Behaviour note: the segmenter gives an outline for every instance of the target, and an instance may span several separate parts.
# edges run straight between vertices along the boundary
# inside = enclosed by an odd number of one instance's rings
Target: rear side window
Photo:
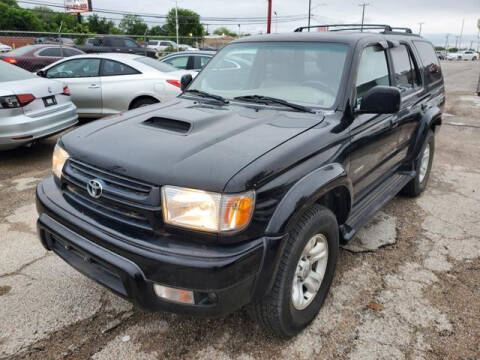
[[[125,75],[139,74],[139,71],[136,70],[129,66],[119,62],[111,60],[105,60],[103,61],[102,70],[102,76],[106,76]]]
[[[41,50],[38,54],[38,56],[53,57],[62,57],[62,53],[60,48],[46,48],[48,49]]]
[[[65,61],[50,68],[47,72],[47,78],[76,78],[93,77],[97,77],[99,73],[100,59],[83,58],[81,59],[76,59]]]
[[[365,93],[372,88],[379,85],[386,86],[390,85],[389,73],[388,68],[386,54],[383,48],[378,46],[369,46],[363,50],[361,57],[357,75],[356,90],[357,88],[357,99],[362,98]]]
[[[414,44],[420,56],[424,69],[427,81],[434,82],[442,79],[441,67],[437,56],[433,47],[430,43],[423,41],[414,41]]]
[[[406,45],[401,45],[391,49],[390,52],[392,59],[394,69],[395,73],[394,74],[396,86],[403,91],[407,91],[416,87],[420,85],[419,77],[417,71],[416,66],[409,50]]]
[[[179,56],[177,57],[171,58],[164,61],[166,63],[178,69],[187,69],[187,66],[189,57],[187,56]]]
[[[63,51],[65,57],[80,55],[84,53],[77,50],[70,48],[64,48]]]

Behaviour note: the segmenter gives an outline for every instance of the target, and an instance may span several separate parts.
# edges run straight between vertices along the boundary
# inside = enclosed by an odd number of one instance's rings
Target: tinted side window
[[[102,76],[128,75],[136,74],[140,73],[138,71],[129,66],[119,62],[110,60],[105,60],[103,61],[102,72]]]
[[[74,59],[72,60],[66,61],[53,67],[48,70],[46,74],[47,78],[73,78],[90,77],[94,77],[98,76],[99,72],[100,63],[100,59]]]
[[[52,57],[62,57],[60,48],[46,48],[48,49],[41,50],[38,54],[39,56]]]
[[[136,48],[138,47],[136,43],[132,40],[128,39],[123,40],[125,41],[125,46],[131,48]]]
[[[371,46],[364,49],[361,57],[357,75],[356,90],[357,88],[357,99],[361,98],[367,91],[374,87],[379,85],[386,86],[390,85],[389,73],[388,68],[386,54],[383,48],[375,46]]]
[[[112,38],[110,41],[111,46],[118,47],[123,47],[125,46],[124,43],[123,39],[119,38]]]
[[[194,70],[200,70],[208,63],[211,58],[212,57],[202,56],[195,56],[193,57],[194,61]]]
[[[414,62],[407,47],[404,44],[399,46],[391,49],[390,52],[392,59],[394,69],[395,73],[394,74],[396,86],[401,90],[404,91],[415,88],[415,87],[420,85],[419,79]]]
[[[440,64],[433,47],[430,43],[423,41],[414,41],[414,44],[417,49],[424,67],[425,71],[426,77],[429,82],[433,82],[441,79],[442,77],[441,69]]]
[[[63,51],[65,57],[76,56],[76,55],[80,55],[83,53],[74,49],[68,48],[64,48]]]

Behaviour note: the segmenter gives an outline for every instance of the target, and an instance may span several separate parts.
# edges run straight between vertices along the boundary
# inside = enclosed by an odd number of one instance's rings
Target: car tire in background
[[[322,306],[327,295],[334,276],[339,249],[339,234],[337,221],[335,215],[326,207],[319,205],[313,205],[304,212],[290,230],[287,242],[279,266],[274,284],[269,294],[260,301],[250,304],[247,309],[251,317],[263,327],[266,331],[282,338],[289,338],[297,334],[314,320]],[[323,272],[323,278],[314,283],[318,288],[312,297],[303,296],[303,289],[301,300],[308,300],[299,304],[298,290],[296,281],[301,281],[302,265],[307,261],[316,275]],[[318,251],[325,251],[326,255],[315,263],[308,259],[309,251],[313,253],[318,245]],[[308,265],[306,268],[304,279],[308,278]],[[303,286],[307,294],[308,288]]]
[[[435,140],[433,131],[429,130],[424,144],[421,150],[421,154],[419,158],[415,161],[416,176],[402,189],[401,193],[406,196],[415,197],[420,195],[425,189],[428,183],[429,178],[433,161],[435,148]]]

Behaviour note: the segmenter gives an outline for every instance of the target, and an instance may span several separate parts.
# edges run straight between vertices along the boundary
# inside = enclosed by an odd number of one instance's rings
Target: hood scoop
[[[161,117],[153,117],[148,119],[143,122],[144,125],[163,130],[176,133],[183,134],[187,134],[191,130],[192,124],[188,122],[172,119]]]

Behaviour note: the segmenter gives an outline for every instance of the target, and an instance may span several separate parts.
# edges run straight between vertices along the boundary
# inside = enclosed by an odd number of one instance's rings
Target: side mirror
[[[391,114],[396,113],[400,110],[401,100],[401,94],[399,89],[394,87],[386,86],[375,86],[366,93],[361,99],[360,108],[357,112],[360,113],[383,114]]]
[[[189,85],[192,82],[193,78],[191,74],[186,74],[182,76],[180,81],[181,87],[181,91],[183,92]]]
[[[40,70],[35,74],[38,76],[42,77],[46,77],[46,72],[44,70]]]

